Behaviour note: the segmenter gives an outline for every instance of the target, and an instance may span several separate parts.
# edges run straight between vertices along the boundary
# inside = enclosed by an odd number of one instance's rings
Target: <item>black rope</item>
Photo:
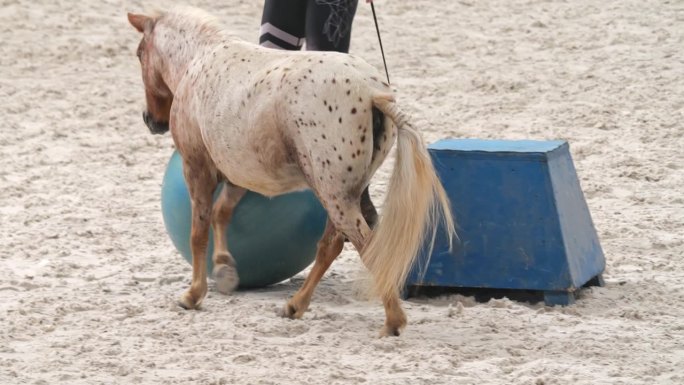
[[[371,1],[370,3],[373,16],[377,33],[378,38],[382,56],[384,66],[388,82],[389,83],[391,82],[390,81],[386,62],[383,47],[379,29],[378,23],[374,6],[373,2]]]

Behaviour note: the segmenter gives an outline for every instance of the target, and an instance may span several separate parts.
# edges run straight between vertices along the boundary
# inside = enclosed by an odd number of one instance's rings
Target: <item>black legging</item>
[[[334,51],[348,53],[350,43],[352,22],[356,11],[358,0],[265,0],[259,42],[264,46],[289,50],[300,50],[305,41],[307,50],[316,51]]]

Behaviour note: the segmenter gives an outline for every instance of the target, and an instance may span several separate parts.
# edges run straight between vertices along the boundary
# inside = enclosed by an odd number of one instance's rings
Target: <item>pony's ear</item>
[[[152,18],[144,15],[138,14],[128,13],[127,15],[129,23],[137,30],[142,33],[144,32],[147,24],[152,22]]]

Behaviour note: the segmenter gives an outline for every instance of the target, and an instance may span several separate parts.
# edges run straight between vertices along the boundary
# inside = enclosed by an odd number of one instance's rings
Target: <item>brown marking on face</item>
[[[143,116],[143,120],[153,133],[162,133],[168,130],[170,115],[170,111],[173,100],[173,95],[168,87],[162,78],[161,68],[157,68],[161,60],[157,59],[154,44],[154,27],[157,19],[143,15],[133,14],[128,13],[128,20],[134,28],[143,34],[143,36],[137,48],[136,53],[140,61],[147,108]]]

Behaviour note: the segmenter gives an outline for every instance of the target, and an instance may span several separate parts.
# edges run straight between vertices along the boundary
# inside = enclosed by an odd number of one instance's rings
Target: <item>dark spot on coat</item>
[[[356,108],[352,108],[351,111],[352,114],[356,114],[357,111]]]

